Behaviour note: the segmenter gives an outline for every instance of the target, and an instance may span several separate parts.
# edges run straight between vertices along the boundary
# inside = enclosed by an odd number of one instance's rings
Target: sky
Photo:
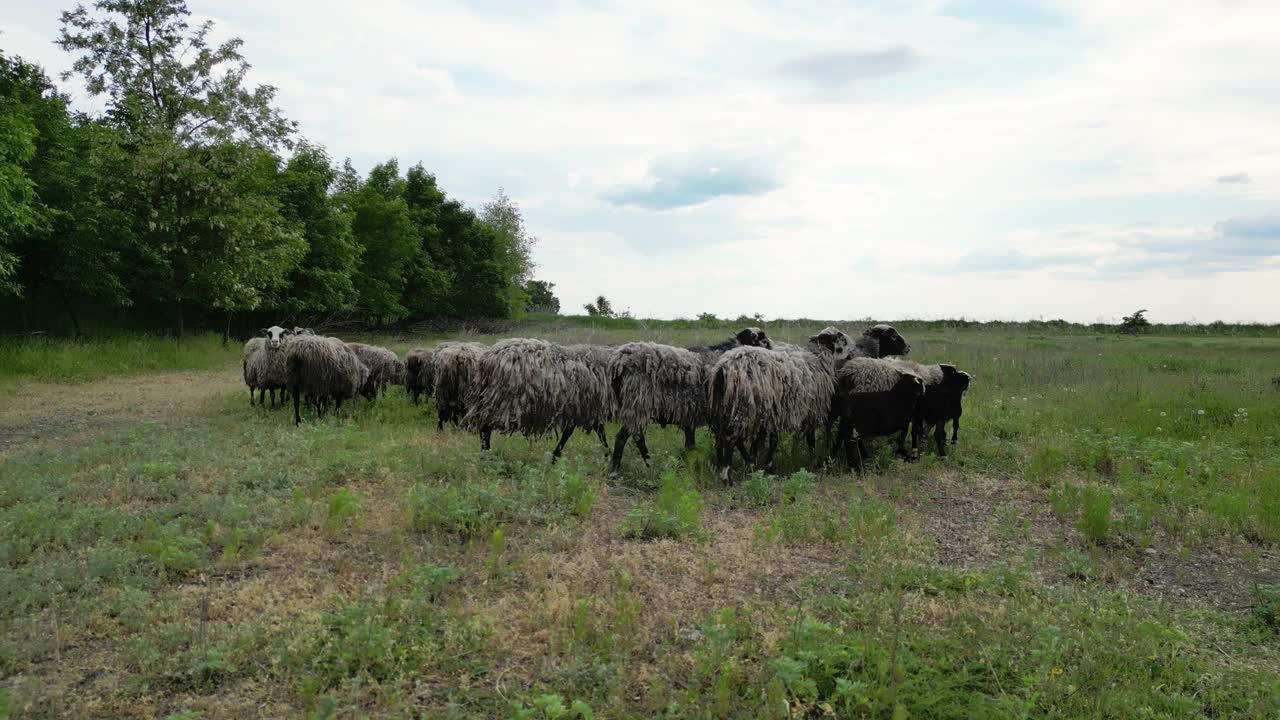
[[[421,161],[449,194],[477,207],[501,187],[519,203],[536,244],[537,277],[554,283],[565,313],[601,294],[640,317],[761,314],[769,318],[1057,319],[1112,322],[1140,307],[1156,322],[1280,322],[1280,4],[1273,0],[910,0],[750,2],[416,2],[412,0],[187,0],[196,18],[214,20],[218,37],[241,36],[252,82],[277,86],[279,104],[307,138],[363,171],[394,156],[403,168]],[[9,0],[0,14],[0,47],[58,73],[70,58],[54,45],[60,8],[48,0]],[[102,108],[73,83],[64,84],[81,109]]]

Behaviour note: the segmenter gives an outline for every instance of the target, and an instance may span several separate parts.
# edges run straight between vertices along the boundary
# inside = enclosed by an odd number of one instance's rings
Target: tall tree
[[[525,292],[528,298],[527,309],[532,312],[551,313],[560,313],[560,301],[554,294],[555,283],[539,280],[529,280],[525,286]]]
[[[499,272],[507,279],[508,305],[514,310],[523,311],[529,300],[523,288],[530,278],[535,265],[532,259],[532,250],[538,239],[528,233],[519,205],[500,187],[493,198],[482,207],[479,218],[494,228],[498,236],[497,257]]]
[[[352,232],[352,214],[339,208],[329,194],[339,176],[323,149],[303,142],[297,148],[280,178],[282,211],[285,218],[300,225],[307,242],[306,256],[292,274],[287,296],[275,304],[291,314],[324,313],[347,309],[355,306],[357,295],[353,281],[363,250]]]
[[[404,295],[409,274],[421,252],[421,245],[403,196],[405,183],[399,174],[397,161],[391,160],[374,167],[356,191],[340,196],[340,205],[352,213],[355,238],[363,248],[363,254],[354,278],[359,308],[368,316],[378,322],[395,321],[405,317],[409,312],[401,301]]]
[[[275,89],[269,86],[244,87],[249,65],[240,54],[238,37],[214,46],[210,44],[211,21],[191,29],[187,4],[181,0],[97,0],[92,12],[83,5],[63,14],[59,45],[76,56],[70,74],[82,75],[91,94],[108,96],[107,120],[121,131],[126,151],[119,200],[129,202],[136,222],[138,279],[156,299],[173,303],[178,334],[184,331],[184,306],[195,305],[231,312],[257,308],[302,257],[300,233],[281,219],[274,184],[266,181],[276,171],[264,149],[287,145],[294,126],[273,107]]]
[[[33,121],[31,105],[41,99],[47,84],[36,68],[16,58],[11,59],[0,53],[0,295],[19,295],[22,289],[16,278],[19,258],[15,247],[21,236],[43,226],[44,218],[35,190],[35,184],[29,174],[29,166],[36,153],[37,127]]]

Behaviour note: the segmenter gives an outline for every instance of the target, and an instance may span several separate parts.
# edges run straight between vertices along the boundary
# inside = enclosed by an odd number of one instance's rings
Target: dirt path
[[[19,386],[0,403],[0,456],[30,442],[55,438],[81,437],[112,428],[148,420],[165,420],[221,395],[244,389],[237,367],[230,365],[221,371],[179,371],[115,377],[82,384],[30,383]]]

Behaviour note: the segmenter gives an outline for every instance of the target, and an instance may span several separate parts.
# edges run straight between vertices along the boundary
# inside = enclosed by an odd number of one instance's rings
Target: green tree
[[[29,174],[29,165],[36,153],[37,128],[31,116],[31,103],[41,99],[47,84],[36,68],[18,59],[11,59],[0,53],[0,295],[19,295],[22,289],[16,278],[19,258],[15,247],[21,236],[43,226],[44,219],[35,190],[35,184]]]
[[[363,249],[360,263],[353,279],[358,296],[358,305],[362,312],[379,323],[400,320],[409,313],[402,303],[410,271],[419,260],[421,245],[404,198],[405,183],[399,174],[397,162],[393,159],[374,167],[356,191],[341,196],[339,204],[352,214],[354,236]]]
[[[82,75],[91,94],[107,96],[107,121],[122,132],[118,198],[133,214],[137,239],[137,281],[153,299],[173,304],[178,335],[184,332],[184,308],[189,305],[220,309],[227,313],[254,309],[281,286],[304,252],[301,230],[281,218],[275,180],[277,159],[266,149],[288,145],[294,126],[273,107],[275,88],[243,86],[249,66],[239,52],[242,43],[237,37],[215,46],[210,44],[211,21],[191,29],[188,8],[183,0],[97,0],[92,12],[83,5],[63,14],[59,45],[76,56],[70,74]]]
[[[108,308],[129,304],[129,297],[121,278],[123,253],[132,243],[130,215],[107,201],[107,186],[114,181],[104,163],[117,138],[109,129],[82,116],[70,116],[65,98],[57,93],[40,68],[0,55],[0,94],[9,110],[20,108],[35,130],[34,150],[24,170],[31,181],[39,222],[27,223],[24,232],[17,233],[13,244],[21,261],[16,278],[29,302],[63,307],[77,335],[80,331],[77,307],[91,302]]]
[[[276,304],[291,315],[307,313],[327,313],[351,308],[356,304],[357,294],[353,280],[363,251],[352,230],[352,214],[341,210],[330,194],[339,177],[323,148],[302,142],[296,149],[280,178],[280,198],[284,219],[300,225],[307,244],[306,254],[291,276],[287,295]]]
[[[506,278],[509,307],[515,310],[523,311],[529,301],[524,289],[535,267],[532,257],[532,250],[538,239],[528,232],[518,204],[508,196],[503,188],[499,188],[493,198],[482,207],[479,218],[497,231],[498,242],[496,259],[499,271]]]
[[[546,281],[536,280],[529,280],[525,286],[525,292],[528,298],[528,308],[531,312],[552,313],[558,313],[560,309],[560,301],[554,294],[555,284]]]
[[[611,305],[610,301],[604,295],[599,295],[594,303],[585,304],[584,307],[589,316],[610,317],[615,317],[617,316]]]

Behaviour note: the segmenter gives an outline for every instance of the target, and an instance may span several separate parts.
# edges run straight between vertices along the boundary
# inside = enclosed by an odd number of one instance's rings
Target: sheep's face
[[[314,329],[295,326],[291,332],[295,335],[314,335]]]
[[[910,353],[910,346],[905,339],[891,325],[879,324],[865,330],[863,336],[876,340],[879,345],[879,357],[885,357],[895,355],[905,355]]]
[[[268,328],[264,328],[260,331],[266,339],[267,346],[272,349],[278,349],[288,336],[292,335],[293,331],[277,326],[272,326]]]
[[[970,374],[964,371],[960,371],[952,365],[947,364],[943,364],[939,366],[943,372],[943,385],[949,388],[957,395],[963,395],[969,387],[972,378]]]
[[[767,349],[773,349],[772,341],[768,338],[766,333],[762,329],[755,327],[749,327],[741,330],[734,336],[740,345],[744,346],[763,347]]]
[[[925,394],[926,388],[924,381],[921,377],[913,373],[907,373],[905,372],[900,374],[900,378],[894,389],[894,393],[908,402],[911,407]]]
[[[828,327],[816,335],[809,338],[810,343],[830,351],[834,358],[841,360],[849,356],[850,340],[847,335],[833,327]]]

